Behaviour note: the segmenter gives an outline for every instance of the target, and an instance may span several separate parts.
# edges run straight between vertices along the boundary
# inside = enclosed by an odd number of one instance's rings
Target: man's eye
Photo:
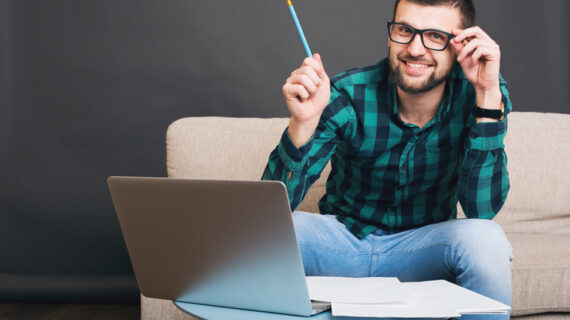
[[[424,35],[428,37],[426,38],[432,41],[442,42],[447,41],[447,36],[443,34],[436,32],[429,32]]]
[[[401,27],[400,30],[400,32],[405,33],[411,33],[413,32],[410,28],[406,27]]]

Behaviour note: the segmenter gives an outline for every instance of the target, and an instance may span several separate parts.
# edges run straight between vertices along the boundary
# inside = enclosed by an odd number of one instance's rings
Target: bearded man
[[[509,185],[503,141],[506,131],[506,114],[512,109],[505,82],[500,75],[500,48],[480,27],[474,26],[475,10],[471,0],[402,0],[395,3],[393,20],[387,23],[389,56],[375,65],[353,69],[329,79],[319,54],[309,57],[291,75],[283,86],[283,92],[291,117],[279,144],[270,156],[263,179],[283,181],[287,187],[292,210],[296,209],[329,160],[333,166],[326,184],[326,193],[319,202],[320,214],[293,211],[293,217],[306,275],[365,277],[397,277],[402,281],[419,281],[444,279],[509,305],[511,301],[511,272],[512,249],[501,228],[491,220],[500,210],[507,196]],[[471,315],[464,318],[507,319],[509,315]],[[456,219],[458,201],[468,219]]]

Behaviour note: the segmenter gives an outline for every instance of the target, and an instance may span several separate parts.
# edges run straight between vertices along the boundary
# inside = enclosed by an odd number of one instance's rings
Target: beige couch
[[[509,115],[509,127],[505,143],[511,187],[506,204],[496,219],[506,232],[514,250],[514,260],[512,264],[513,295],[512,302],[512,316],[518,319],[570,319],[570,282],[570,115],[514,112]],[[287,119],[266,119],[205,117],[180,119],[169,127],[167,135],[167,168],[169,177],[184,178],[252,180],[260,179],[269,154],[277,144],[282,133],[288,123]],[[143,296],[141,301],[142,319],[194,319],[179,310],[169,301],[147,298]],[[318,213],[317,201],[324,192],[325,180],[330,168],[326,168],[321,178],[314,184],[299,209]]]

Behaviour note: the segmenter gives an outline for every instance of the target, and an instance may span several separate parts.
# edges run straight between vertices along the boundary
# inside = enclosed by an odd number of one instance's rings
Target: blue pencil
[[[287,0],[288,5],[299,33],[304,46],[307,53],[308,57],[312,57],[312,54],[308,44],[301,26],[293,6],[291,0]]]

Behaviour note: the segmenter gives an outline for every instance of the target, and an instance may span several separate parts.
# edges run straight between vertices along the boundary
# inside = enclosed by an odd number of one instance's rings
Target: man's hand
[[[455,29],[451,31],[455,36],[450,43],[458,55],[457,60],[461,66],[466,77],[475,87],[476,92],[477,106],[488,109],[499,109],[502,95],[500,89],[499,79],[500,65],[500,49],[498,44],[492,39],[479,27],[472,27],[464,30]]]
[[[317,126],[322,113],[328,104],[330,99],[330,81],[325,71],[319,54],[315,54],[312,58],[306,58],[301,67],[292,72],[290,77],[286,81],[282,89],[289,110],[292,116],[290,120],[288,132],[291,139],[294,144],[299,147],[306,143],[312,136]]]

